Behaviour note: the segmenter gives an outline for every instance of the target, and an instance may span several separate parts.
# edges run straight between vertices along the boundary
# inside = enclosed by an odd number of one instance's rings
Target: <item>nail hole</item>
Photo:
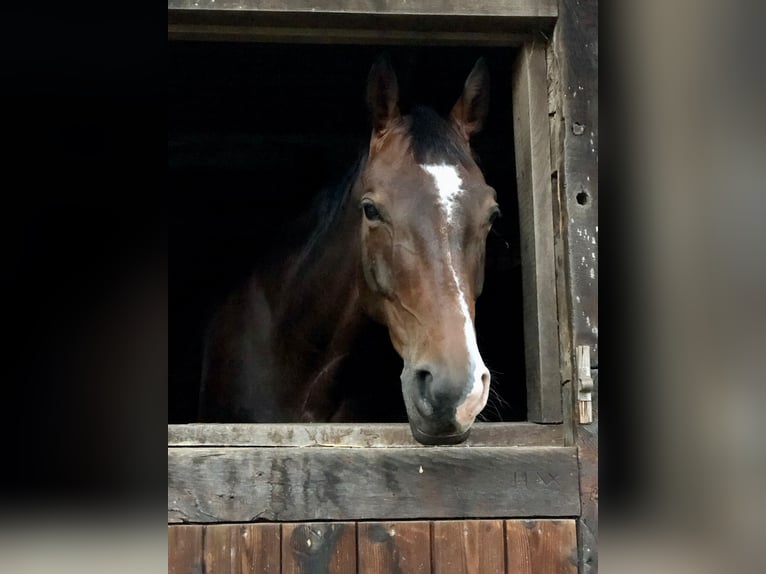
[[[577,203],[584,206],[588,203],[589,197],[587,193],[583,191],[580,191],[576,196]]]

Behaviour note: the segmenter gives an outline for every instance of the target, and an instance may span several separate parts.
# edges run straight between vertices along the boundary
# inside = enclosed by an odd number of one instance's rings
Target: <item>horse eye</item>
[[[494,208],[490,215],[489,220],[489,225],[491,226],[498,218],[502,217],[502,213],[498,207]]]
[[[364,214],[367,219],[371,221],[382,220],[381,214],[373,203],[369,201],[362,202],[362,207]]]

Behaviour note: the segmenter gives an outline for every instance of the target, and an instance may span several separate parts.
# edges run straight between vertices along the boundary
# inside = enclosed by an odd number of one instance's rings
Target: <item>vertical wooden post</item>
[[[513,76],[513,105],[518,199],[520,221],[525,348],[525,359],[527,371],[527,391],[528,419],[534,422],[553,423],[562,421],[561,391],[560,387],[556,285],[554,246],[549,123],[545,47],[542,43],[528,42],[522,48],[514,67]]]
[[[557,72],[558,86],[552,108],[554,115],[555,152],[561,234],[560,241],[565,245],[560,270],[566,274],[566,315],[561,317],[569,331],[570,378],[576,381],[579,375],[590,389],[590,402],[580,405],[580,388],[569,386],[567,408],[579,414],[580,406],[585,406],[582,419],[593,424],[572,424],[573,442],[578,448],[581,512],[577,525],[580,570],[581,574],[595,574],[598,570],[598,354],[598,191],[598,0],[580,0],[576,3],[562,0],[559,4],[559,17],[552,37],[550,55]],[[583,364],[582,373],[578,373],[577,348],[589,349],[590,374]]]

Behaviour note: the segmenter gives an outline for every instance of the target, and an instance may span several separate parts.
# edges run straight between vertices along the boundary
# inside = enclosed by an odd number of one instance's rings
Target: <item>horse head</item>
[[[499,212],[495,190],[487,184],[470,148],[471,139],[481,128],[488,111],[488,71],[483,59],[477,62],[447,120],[429,108],[416,108],[406,116],[399,111],[397,78],[388,61],[381,59],[372,68],[368,77],[367,95],[373,123],[368,157],[355,188],[354,199],[358,202],[361,239],[361,261],[364,279],[362,300],[367,313],[387,327],[391,342],[405,363],[401,376],[402,391],[411,428],[417,440],[428,445],[463,442],[475,418],[486,405],[491,377],[478,349],[474,324],[475,302],[483,287],[486,238]]]

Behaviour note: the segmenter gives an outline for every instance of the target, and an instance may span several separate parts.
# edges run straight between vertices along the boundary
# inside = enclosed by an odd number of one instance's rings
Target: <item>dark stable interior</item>
[[[476,323],[479,348],[493,378],[491,398],[480,419],[491,421],[526,420],[526,404],[521,283],[511,101],[511,67],[515,51],[507,48],[334,46],[237,43],[173,42],[169,44],[168,170],[170,189],[170,260],[169,423],[195,422],[200,375],[203,331],[212,309],[252,268],[255,258],[269,249],[292,220],[307,209],[318,191],[340,179],[369,140],[370,129],[365,100],[365,83],[370,66],[381,53],[387,54],[399,78],[401,110],[405,113],[414,104],[427,104],[445,117],[462,91],[463,83],[478,57],[486,58],[491,78],[490,114],[484,129],[472,143],[489,184],[496,189],[503,215],[488,238],[485,289],[477,303]],[[400,385],[401,362],[383,329],[356,349],[356,363],[367,385]],[[390,361],[365,369],[364,351],[367,345],[387,345]]]

